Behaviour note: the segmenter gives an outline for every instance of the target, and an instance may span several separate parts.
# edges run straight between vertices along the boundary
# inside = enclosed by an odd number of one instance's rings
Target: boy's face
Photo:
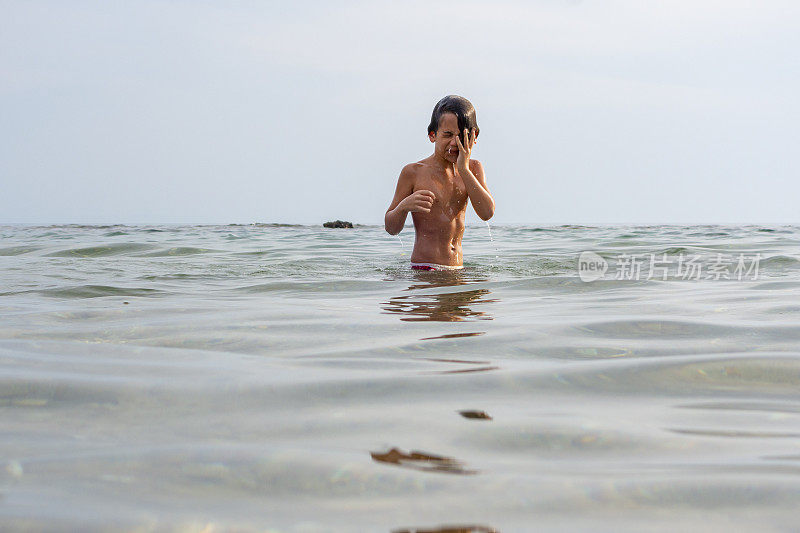
[[[440,117],[438,130],[434,133],[429,133],[429,140],[435,144],[435,153],[446,160],[452,163],[456,163],[459,153],[458,145],[456,138],[460,133],[463,138],[463,132],[459,132],[458,121],[455,113],[445,113]],[[472,143],[474,146],[474,138]]]

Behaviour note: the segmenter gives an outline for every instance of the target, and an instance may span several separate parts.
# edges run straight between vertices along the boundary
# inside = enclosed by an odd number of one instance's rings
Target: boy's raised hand
[[[409,212],[422,212],[426,213],[430,212],[433,203],[435,199],[434,193],[428,190],[418,190],[405,198],[401,203],[402,208]]]
[[[473,128],[471,132],[464,128],[464,135],[466,146],[461,142],[460,136],[456,136],[459,152],[458,158],[456,163],[458,169],[467,170],[468,168],[471,154],[471,150],[474,145],[475,135],[475,129]]]

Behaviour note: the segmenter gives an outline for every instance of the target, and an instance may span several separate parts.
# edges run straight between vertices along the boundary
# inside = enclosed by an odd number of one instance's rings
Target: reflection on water
[[[459,338],[477,336],[483,335],[487,332],[472,332],[468,333],[448,334],[437,336],[429,337],[425,337],[419,340],[429,340],[442,339]]]
[[[462,410],[458,413],[465,418],[472,419],[487,420],[491,420],[493,419],[489,414],[484,411],[480,410]]]
[[[726,430],[696,429],[691,429],[671,428],[667,430],[679,434],[718,437],[747,438],[800,438],[800,433],[796,432],[778,432],[756,431]]]
[[[420,288],[442,287],[489,281],[488,278],[477,275],[469,270],[443,271],[424,271],[412,270],[413,277],[419,284],[412,285],[408,290]]]
[[[487,366],[468,368],[455,369],[451,370],[435,371],[430,372],[430,374],[459,374],[477,372],[484,372],[488,371],[497,370],[501,367],[493,365],[491,366]]]
[[[470,320],[490,320],[494,318],[484,311],[473,309],[473,306],[496,302],[499,300],[486,297],[492,292],[482,287],[470,290],[430,294],[428,293],[396,296],[381,305],[385,312],[402,314],[401,321],[429,321],[452,322]],[[416,273],[416,280],[422,282],[410,285],[406,291],[414,291],[463,285],[486,280],[470,279],[461,271],[434,272]],[[424,339],[445,338],[479,335],[484,332],[446,335]]]
[[[432,528],[401,529],[392,531],[392,533],[499,533],[499,531],[493,528],[485,526],[467,525],[446,525]]]
[[[411,469],[429,472],[436,472],[467,475],[476,474],[477,470],[466,469],[461,462],[453,458],[428,454],[423,452],[413,451],[407,454],[396,448],[393,448],[386,453],[371,452],[371,456],[374,461],[391,464]]]
[[[382,307],[385,311],[405,315],[399,320],[408,321],[432,321],[453,322],[471,319],[482,320],[490,320],[494,318],[484,312],[472,309],[469,305],[487,303],[495,301],[484,297],[491,292],[486,289],[478,289],[474,290],[452,293],[409,296],[397,296],[384,303]]]
[[[500,369],[500,366],[492,365],[490,361],[480,361],[466,360],[447,358],[433,358],[423,357],[422,359],[437,362],[442,362],[475,365],[483,365],[481,366],[474,366],[470,368],[463,368],[451,370],[425,372],[432,374],[453,374],[488,371]]]

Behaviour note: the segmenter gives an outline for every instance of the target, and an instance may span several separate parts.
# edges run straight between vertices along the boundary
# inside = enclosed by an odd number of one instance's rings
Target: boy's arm
[[[477,138],[477,132],[473,129],[471,133],[465,128],[464,133],[465,144],[462,144],[459,136],[455,137],[459,150],[459,155],[457,160],[456,167],[465,185],[469,197],[476,213],[482,220],[488,221],[494,215],[495,203],[487,187],[483,167],[479,161],[470,159],[472,149]]]
[[[425,190],[413,191],[414,183],[414,172],[410,165],[406,165],[401,172],[398,181],[394,197],[385,215],[385,228],[388,233],[394,235],[399,234],[405,225],[405,221],[409,212],[429,212],[435,197],[431,191]]]
[[[495,203],[486,185],[486,180],[484,170],[482,164],[476,160],[470,160],[468,166],[472,168],[459,169],[459,172],[464,182],[469,197],[476,213],[481,219],[487,221],[492,218],[495,208]]]

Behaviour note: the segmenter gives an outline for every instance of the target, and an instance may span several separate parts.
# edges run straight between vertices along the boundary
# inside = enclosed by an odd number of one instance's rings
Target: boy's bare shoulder
[[[418,174],[424,166],[424,161],[417,162],[413,162],[405,165],[401,171],[400,176],[400,180],[414,180]]]
[[[470,169],[472,172],[479,171],[483,172],[483,166],[481,162],[479,160],[475,159],[470,159],[469,163],[470,165]]]
[[[485,185],[485,174],[483,166],[481,162],[475,159],[471,159],[469,162],[469,166],[470,170],[475,176],[481,184]]]
[[[414,162],[408,164],[403,167],[402,172],[405,173],[415,173],[419,171],[424,165],[424,161],[420,161]]]
[[[402,168],[400,176],[402,178],[409,179],[414,177],[425,168],[431,166],[426,158],[423,160],[407,164]],[[478,160],[474,159],[470,159],[469,163],[471,172],[476,173],[484,174],[484,169],[482,163]]]

